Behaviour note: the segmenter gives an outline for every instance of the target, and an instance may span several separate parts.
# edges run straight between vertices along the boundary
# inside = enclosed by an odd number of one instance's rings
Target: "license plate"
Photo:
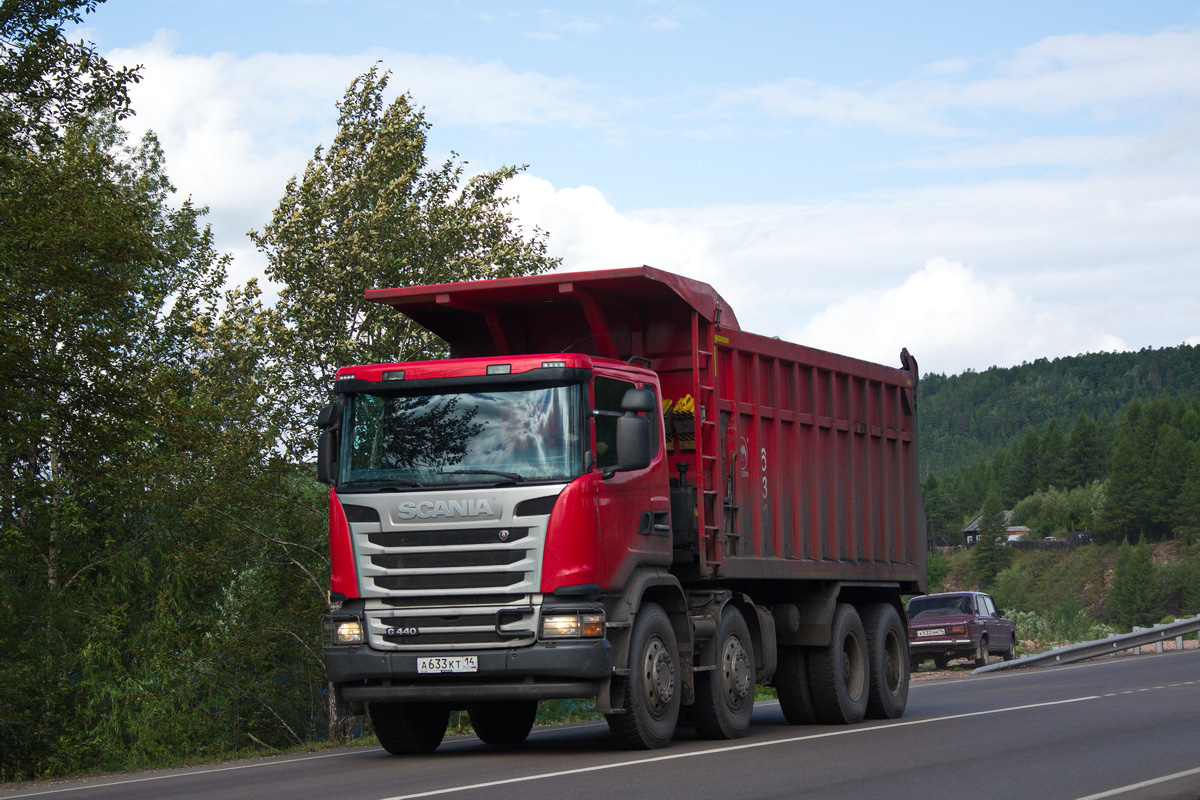
[[[917,637],[924,637],[941,636],[945,635],[945,629],[920,629],[916,631]]]
[[[458,657],[422,657],[417,659],[417,671],[421,674],[459,673],[473,673],[478,671],[478,656],[460,656]]]

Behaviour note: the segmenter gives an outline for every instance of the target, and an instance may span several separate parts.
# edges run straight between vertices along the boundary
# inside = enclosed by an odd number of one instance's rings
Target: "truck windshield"
[[[384,394],[362,393],[352,396],[343,453],[340,485],[367,484],[404,489],[414,487],[486,482],[529,481],[568,481],[582,474],[584,461],[582,387],[577,384],[545,388],[516,387],[482,391],[443,392],[424,394]]]

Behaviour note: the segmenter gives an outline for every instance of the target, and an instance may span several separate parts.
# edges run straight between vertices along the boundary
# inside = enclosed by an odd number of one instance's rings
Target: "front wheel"
[[[894,719],[903,715],[906,706],[909,689],[909,658],[906,630],[895,607],[885,602],[865,606],[862,611],[862,620],[866,636],[871,674],[866,717],[874,719]]]
[[[1016,640],[1014,634],[1010,639],[1009,645],[1003,654],[1003,661],[1013,661],[1016,657]]]
[[[516,744],[522,742],[528,737],[537,715],[537,700],[528,701],[491,702],[469,707],[468,712],[471,724],[480,740],[488,744]]]
[[[856,724],[864,719],[868,703],[870,670],[866,637],[860,617],[853,606],[839,602],[834,613],[831,642],[827,646],[810,648],[808,664],[814,705],[820,722],[826,724]]]
[[[652,749],[666,746],[671,740],[677,721],[681,702],[678,645],[669,618],[659,605],[647,602],[643,604],[637,613],[631,634],[629,654],[629,673],[624,682],[623,714],[605,715],[609,728],[619,745],[631,749]]]
[[[449,717],[449,707],[435,703],[373,703],[368,704],[368,710],[376,736],[385,750],[395,755],[407,755],[431,753],[439,746],[445,735]]]
[[[731,739],[743,736],[749,726],[753,711],[755,691],[755,665],[752,644],[748,627],[742,614],[733,606],[725,606],[716,635],[716,664],[714,670],[697,673],[695,689],[696,699],[692,711],[692,720],[699,736],[712,739]]]

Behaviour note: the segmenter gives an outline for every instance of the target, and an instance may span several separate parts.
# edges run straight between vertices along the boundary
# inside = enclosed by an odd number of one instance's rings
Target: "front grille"
[[[393,608],[414,608],[427,609],[445,606],[454,606],[462,604],[466,598],[461,595],[449,595],[441,596],[424,593],[417,596],[407,596],[382,598],[374,602]],[[497,606],[508,604],[512,604],[514,600],[526,600],[522,595],[502,594],[481,595],[474,593],[469,596],[469,600],[472,604]]]
[[[439,594],[460,595],[454,602],[464,602],[466,593],[507,593],[523,595],[536,590],[538,567],[537,550],[542,539],[532,527],[491,527],[469,528],[461,527],[419,527],[413,530],[375,531],[364,534],[359,557],[360,575],[366,589],[375,588],[368,596],[390,595],[392,599],[399,595],[434,592]],[[478,602],[473,596],[469,602]]]
[[[368,635],[372,646],[379,649],[398,650],[492,648],[519,646],[532,643],[535,639],[536,609],[528,603],[528,598],[522,598],[523,605],[477,606],[452,606],[441,608],[386,609],[367,611]]]
[[[457,529],[375,532],[368,535],[368,542],[386,548],[427,547],[457,547],[473,545],[490,545],[515,542],[525,538],[530,530],[526,526],[505,528]]]
[[[415,591],[481,588],[501,588],[516,585],[524,579],[524,573],[496,572],[481,572],[479,573],[451,573],[436,575],[409,575],[403,576],[387,575],[374,578],[376,585],[382,588],[392,590]]]

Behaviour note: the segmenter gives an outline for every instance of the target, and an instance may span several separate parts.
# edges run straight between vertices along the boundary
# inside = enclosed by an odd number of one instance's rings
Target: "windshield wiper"
[[[403,488],[411,488],[424,487],[424,484],[415,480],[403,478],[393,478],[384,480],[354,481],[341,484],[341,488],[347,488],[362,489],[368,491],[397,491]]]
[[[442,470],[437,474],[454,475],[483,474],[495,475],[515,482],[523,482],[528,479],[517,473],[506,472],[487,469],[466,469],[464,470]]]

